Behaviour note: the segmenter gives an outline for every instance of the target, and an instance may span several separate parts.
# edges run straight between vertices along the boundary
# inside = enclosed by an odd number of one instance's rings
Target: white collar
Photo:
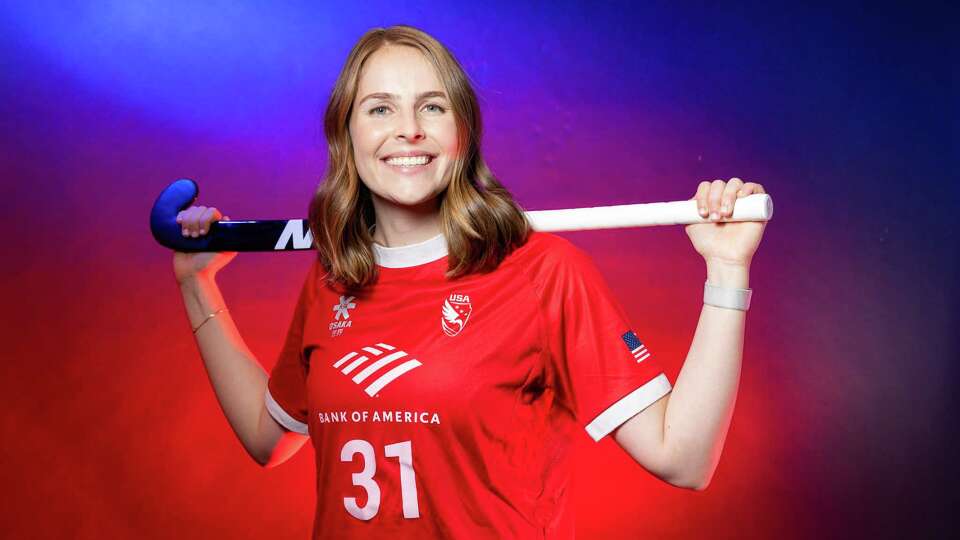
[[[416,244],[394,247],[385,247],[373,241],[374,255],[378,265],[388,268],[402,268],[420,265],[440,259],[448,253],[448,247],[444,236],[442,233],[430,239]]]

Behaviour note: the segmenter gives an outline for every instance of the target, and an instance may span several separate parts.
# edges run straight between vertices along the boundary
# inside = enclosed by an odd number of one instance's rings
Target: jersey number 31
[[[355,497],[344,497],[344,506],[350,515],[361,520],[369,520],[376,516],[379,510],[381,494],[380,488],[373,478],[376,471],[376,458],[373,446],[366,440],[355,439],[347,442],[341,449],[341,462],[352,462],[356,454],[360,454],[363,461],[363,470],[352,474],[353,485],[363,488],[367,494],[367,501],[363,508],[359,506]],[[416,482],[413,466],[411,441],[404,441],[384,446],[384,456],[399,458],[402,505],[404,518],[419,518],[419,511]]]

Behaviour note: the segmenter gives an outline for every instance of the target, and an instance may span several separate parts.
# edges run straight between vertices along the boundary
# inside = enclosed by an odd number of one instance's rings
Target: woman
[[[243,343],[215,283],[215,275],[236,253],[174,254],[175,273],[214,390],[235,433],[255,461],[270,468],[286,460],[310,438],[316,450],[317,490],[314,538],[435,538],[549,538],[573,536],[573,522],[567,509],[572,439],[584,428],[595,441],[609,434],[645,469],[675,486],[704,490],[716,466],[733,409],[740,369],[749,263],[762,235],[764,223],[699,223],[685,228],[707,265],[707,297],[690,351],[674,387],[641,341],[588,256],[560,236],[531,231],[523,213],[485,165],[480,153],[481,123],[476,97],[462,68],[446,48],[429,35],[406,25],[366,32],[352,50],[334,88],[324,117],[330,167],[310,207],[310,221],[318,252],[300,294],[284,347],[269,377]],[[731,215],[736,198],[764,191],[761,185],[735,179],[701,183],[695,196],[703,216],[714,220]],[[196,206],[177,216],[185,235],[205,235],[211,222],[226,217],[214,208]]]

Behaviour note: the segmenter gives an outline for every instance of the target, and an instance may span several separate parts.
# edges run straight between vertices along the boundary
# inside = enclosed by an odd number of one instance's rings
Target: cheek
[[[438,141],[442,146],[445,153],[452,157],[458,156],[459,150],[457,129],[455,123],[452,122],[442,127]]]
[[[354,151],[356,157],[367,157],[376,153],[378,136],[377,130],[361,122],[356,121],[350,124],[349,131]]]
[[[376,148],[371,149],[370,144],[369,134],[361,127],[351,124],[348,129],[352,151],[353,162],[357,172],[362,182],[369,187],[368,182],[373,181],[376,177],[375,171],[370,162],[371,156],[375,155]]]

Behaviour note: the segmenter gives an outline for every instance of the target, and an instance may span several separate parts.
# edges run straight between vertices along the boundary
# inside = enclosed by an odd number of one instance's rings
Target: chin
[[[418,206],[423,205],[435,199],[443,191],[441,187],[437,186],[434,189],[435,183],[427,186],[419,182],[403,182],[398,185],[393,185],[391,189],[386,190],[385,198],[394,204],[406,206]]]
[[[410,207],[423,206],[435,201],[437,197],[437,193],[430,193],[428,194],[392,194],[389,200],[395,204]]]

